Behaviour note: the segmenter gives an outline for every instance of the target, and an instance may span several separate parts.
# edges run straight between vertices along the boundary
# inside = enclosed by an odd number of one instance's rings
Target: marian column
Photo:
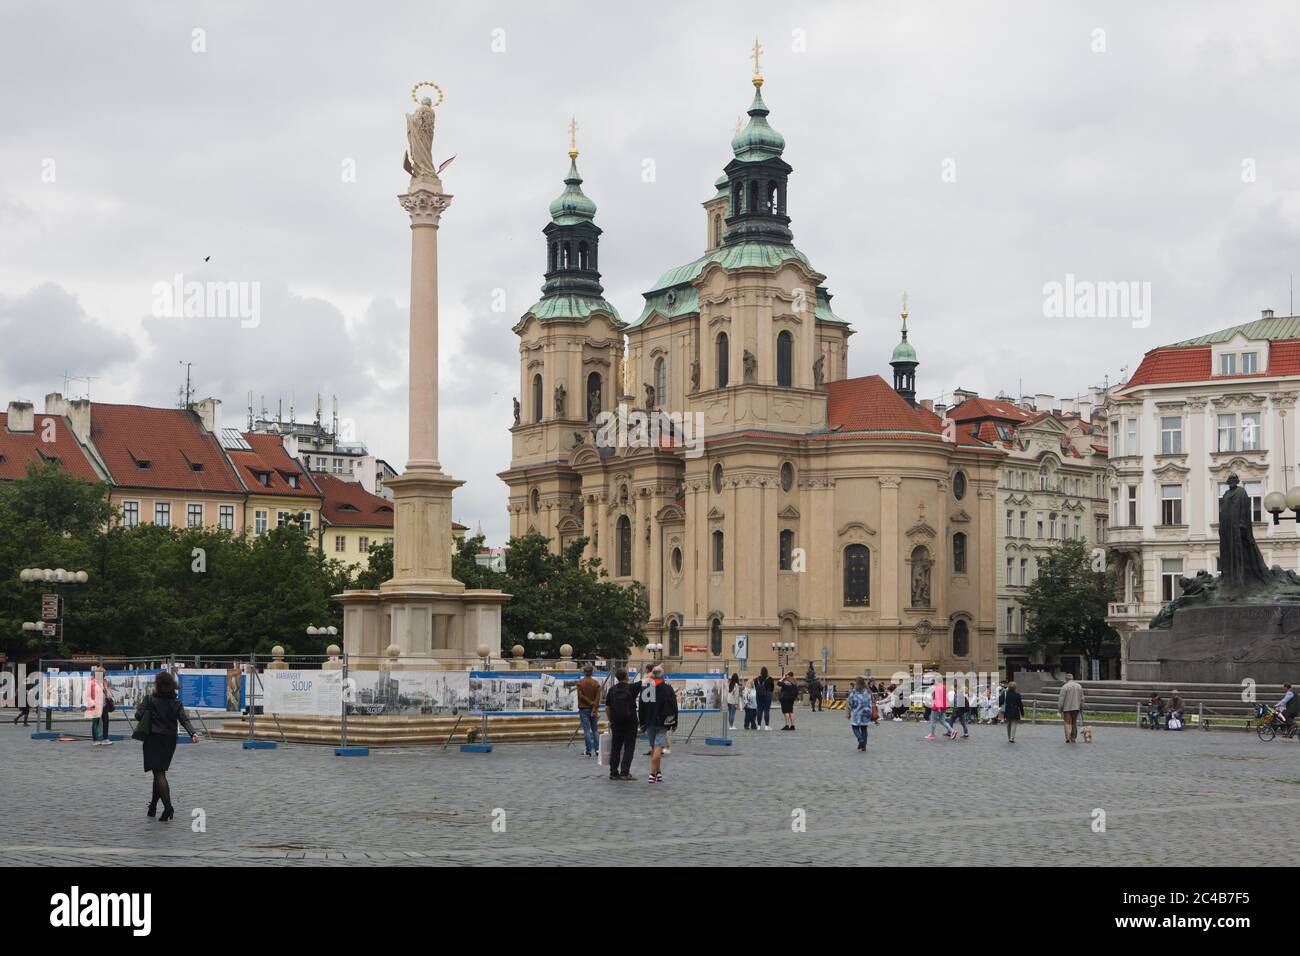
[[[427,96],[407,118],[408,150],[404,168],[412,175],[408,191],[397,198],[411,220],[411,261],[409,335],[409,443],[407,467],[401,476],[388,482],[395,501],[394,576],[380,587],[385,591],[410,591],[462,592],[465,586],[451,576],[452,491],[462,483],[443,473],[438,458],[438,396],[439,386],[438,345],[438,231],[441,216],[453,198],[445,192],[431,157],[434,123],[433,103]]]

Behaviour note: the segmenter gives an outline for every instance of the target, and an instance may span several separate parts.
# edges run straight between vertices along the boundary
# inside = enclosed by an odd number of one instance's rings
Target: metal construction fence
[[[82,656],[68,659],[43,658],[28,678],[37,678],[32,701],[48,732],[56,716],[65,727],[92,720],[97,703],[90,691],[93,676],[102,670],[116,717],[133,729],[135,706],[151,692],[155,676],[165,670],[177,678],[179,697],[194,721],[208,731],[208,721],[244,717],[248,739],[256,738],[259,719],[273,722],[282,741],[288,742],[279,718],[314,719],[338,728],[341,743],[346,747],[349,717],[455,718],[448,741],[463,720],[481,724],[477,736],[490,740],[494,718],[574,718],[571,745],[580,738],[578,686],[587,665],[600,685],[599,722],[606,723],[604,701],[619,669],[627,670],[629,681],[642,684],[642,697],[656,660],[519,659],[507,657],[465,658],[340,654],[336,656],[251,653],[247,655]],[[727,667],[707,670],[662,665],[677,702],[678,724],[673,740],[683,742],[728,740],[732,724],[727,705]],[[73,729],[69,736],[89,736]]]

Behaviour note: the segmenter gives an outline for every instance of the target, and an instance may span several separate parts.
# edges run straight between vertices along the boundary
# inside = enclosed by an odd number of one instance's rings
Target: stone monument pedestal
[[[1126,676],[1127,680],[1173,683],[1238,683],[1248,678],[1259,684],[1278,684],[1300,680],[1300,603],[1243,603],[1181,608],[1175,611],[1170,629],[1137,630],[1128,638]]]

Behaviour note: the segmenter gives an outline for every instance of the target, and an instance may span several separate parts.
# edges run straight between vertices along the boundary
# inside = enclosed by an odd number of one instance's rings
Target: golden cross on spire
[[[762,85],[762,78],[760,61],[760,57],[763,51],[761,45],[757,36],[756,36],[751,56],[754,62],[754,72],[753,81],[755,86],[758,87]]]
[[[572,159],[576,159],[578,152],[576,145],[576,132],[577,128],[576,117],[572,117],[569,125],[570,139],[570,145],[569,154]]]
[[[905,323],[908,316],[908,297],[905,289],[902,294],[902,309],[901,316]]]

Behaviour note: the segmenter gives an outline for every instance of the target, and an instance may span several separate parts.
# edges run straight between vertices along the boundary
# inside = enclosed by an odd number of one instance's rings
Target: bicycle
[[[1257,734],[1260,740],[1266,742],[1273,740],[1280,733],[1289,740],[1295,738],[1300,729],[1294,722],[1288,726],[1285,717],[1269,705],[1260,703],[1256,705],[1256,717],[1254,722]]]

